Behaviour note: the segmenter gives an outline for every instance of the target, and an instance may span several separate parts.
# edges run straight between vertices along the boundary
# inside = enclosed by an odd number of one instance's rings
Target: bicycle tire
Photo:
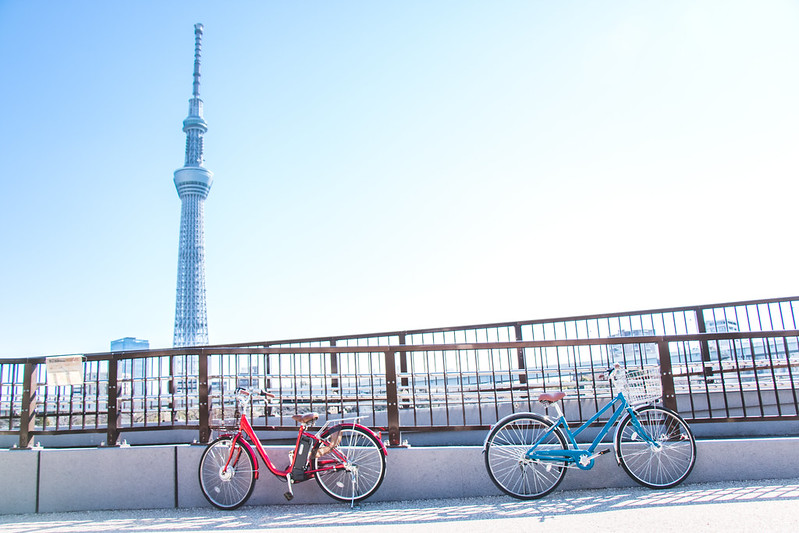
[[[204,451],[201,458],[198,471],[201,490],[206,499],[217,508],[225,510],[233,510],[244,504],[252,494],[255,483],[255,459],[248,448],[237,442],[233,451],[233,458],[228,465],[228,459],[231,455],[232,437],[220,437],[210,444]]]
[[[314,476],[321,489],[333,499],[346,502],[360,502],[375,493],[384,479],[386,468],[386,461],[382,446],[370,432],[356,426],[339,425],[326,429],[319,437],[324,440],[316,446],[313,452],[313,469],[317,471]],[[335,447],[322,454],[317,453],[328,441],[337,439],[336,433],[339,433],[340,441]]]
[[[543,448],[568,450],[567,440],[558,426],[553,429],[553,422],[542,416],[532,413],[519,413],[501,421],[490,432],[487,438],[484,453],[485,465],[492,482],[503,492],[517,499],[527,500],[540,498],[550,493],[559,485],[566,473],[566,464],[552,461],[536,461],[524,457],[535,443],[551,429],[551,433],[538,445]]]
[[[654,446],[646,442],[638,433],[632,422],[632,418],[628,416],[620,423],[616,434],[615,445],[620,464],[628,475],[639,484],[652,489],[665,489],[673,487],[685,480],[692,470],[696,459],[696,445],[694,436],[690,428],[678,413],[660,406],[644,406],[634,410],[636,417],[641,425],[660,446]]]

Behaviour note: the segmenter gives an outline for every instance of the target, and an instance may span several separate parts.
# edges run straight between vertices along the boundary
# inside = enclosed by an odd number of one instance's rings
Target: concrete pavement
[[[416,533],[539,531],[636,531],[647,530],[660,532],[746,531],[799,532],[799,478],[788,479],[687,484],[665,491],[654,491],[640,487],[559,491],[537,501],[520,501],[503,496],[397,502],[364,502],[360,508],[352,510],[345,504],[282,505],[252,506],[229,512],[198,508],[50,513],[0,516],[0,533],[55,532],[104,532],[109,531],[142,532],[165,531],[180,533],[201,532],[266,532],[301,531],[312,528],[317,532],[372,531],[398,531]]]

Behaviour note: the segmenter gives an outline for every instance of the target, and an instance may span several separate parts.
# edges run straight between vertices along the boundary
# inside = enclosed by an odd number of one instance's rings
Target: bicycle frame
[[[594,459],[610,450],[595,452],[598,446],[625,413],[631,418],[631,423],[643,440],[652,446],[658,447],[662,446],[650,436],[640,423],[633,407],[621,392],[587,421],[572,432],[565,417],[557,403],[554,404],[558,412],[558,416],[549,430],[542,435],[532,446],[525,455],[526,459],[536,461],[564,462],[584,470],[592,469],[594,463]],[[576,441],[576,437],[589,427],[610,409],[614,410],[591,444],[586,448],[581,449]],[[568,450],[538,450],[537,447],[554,433],[559,427],[567,440]]]
[[[291,463],[286,470],[281,470],[273,464],[242,409],[239,421],[239,426],[236,432],[220,435],[232,439],[231,452],[225,465],[225,470],[231,463],[235,464],[238,457],[234,457],[237,443],[246,449],[255,460],[255,455],[247,439],[254,444],[259,455],[271,473],[282,478],[289,478],[300,454],[298,452],[302,443],[302,437],[307,435],[312,441],[312,447],[323,441],[315,434],[308,432],[305,425],[300,425],[292,456]],[[345,469],[346,458],[333,448],[331,452],[338,460],[329,460],[324,468],[304,471],[309,480],[315,473],[330,470],[338,470]],[[374,436],[381,446],[383,454],[387,456],[387,450],[381,439],[369,428],[355,423],[345,423],[345,425],[359,428]],[[257,460],[253,461],[255,479],[259,478],[259,465]]]

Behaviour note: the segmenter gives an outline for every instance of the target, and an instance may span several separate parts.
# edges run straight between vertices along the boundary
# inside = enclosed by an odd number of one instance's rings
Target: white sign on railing
[[[70,356],[50,357],[46,358],[47,378],[47,384],[53,386],[83,385],[83,355],[76,355]]]

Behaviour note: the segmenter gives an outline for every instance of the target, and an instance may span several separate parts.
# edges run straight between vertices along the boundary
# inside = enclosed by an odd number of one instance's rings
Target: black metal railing
[[[196,430],[201,443],[207,441],[213,429],[231,424],[234,413],[233,391],[240,386],[267,389],[281,399],[275,404],[254,406],[250,415],[256,429],[293,429],[291,415],[299,411],[317,411],[322,419],[358,416],[368,425],[386,428],[391,444],[399,444],[401,431],[442,431],[456,429],[484,429],[509,412],[534,409],[538,393],[562,389],[570,395],[565,403],[569,419],[581,423],[595,413],[613,394],[602,374],[614,361],[627,366],[660,365],[666,405],[677,409],[691,422],[798,420],[799,347],[796,320],[797,297],[722,305],[377,334],[235,345],[85,355],[78,384],[57,386],[47,379],[47,357],[0,360],[0,434],[18,434],[19,446],[28,446],[35,436],[74,433],[105,433],[109,444],[117,443],[120,433],[181,428]]]

